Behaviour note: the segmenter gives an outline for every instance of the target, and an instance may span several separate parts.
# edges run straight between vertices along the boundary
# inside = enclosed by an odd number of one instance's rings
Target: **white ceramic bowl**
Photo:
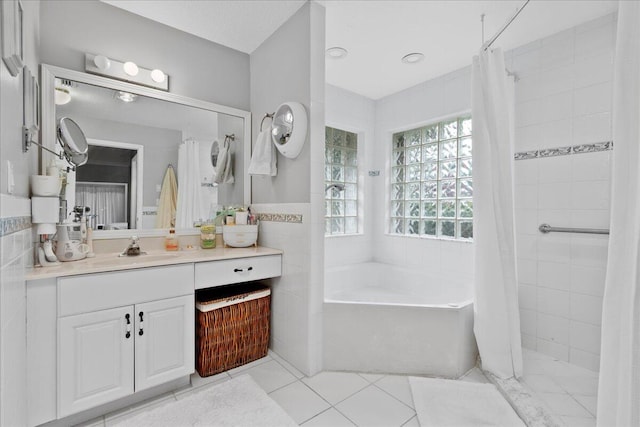
[[[52,196],[57,196],[60,194],[61,186],[61,179],[57,176],[33,175],[30,178],[30,182],[32,195],[45,197]]]
[[[248,247],[256,244],[258,235],[258,225],[224,225],[222,229],[223,231],[223,238],[225,245],[232,247]]]

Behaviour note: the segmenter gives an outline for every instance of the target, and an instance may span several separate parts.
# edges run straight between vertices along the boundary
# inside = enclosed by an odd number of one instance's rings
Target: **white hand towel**
[[[223,142],[220,146],[220,150],[218,156],[216,167],[216,170],[214,178],[214,182],[220,184],[229,184],[234,183],[234,179],[233,174],[231,161],[230,144],[226,137]]]
[[[261,131],[257,138],[248,171],[249,175],[262,175],[277,176],[277,159],[276,148],[272,142],[270,132],[266,131]]]

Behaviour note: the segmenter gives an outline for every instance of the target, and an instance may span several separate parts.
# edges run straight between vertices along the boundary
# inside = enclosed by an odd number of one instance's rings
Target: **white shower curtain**
[[[180,145],[178,155],[178,193],[176,213],[176,228],[190,228],[194,226],[194,222],[201,219],[202,214],[201,181],[199,162],[199,151],[198,142],[188,139]]]
[[[95,223],[107,225],[115,223],[122,223],[127,222],[128,193],[126,184],[112,183],[104,183],[76,182],[76,206],[90,206],[89,215],[97,215]]]
[[[522,357],[518,300],[517,293],[513,191],[513,79],[506,76],[503,52],[499,49],[480,51],[479,56],[474,57],[472,73],[472,100],[474,179],[474,273],[475,280],[474,329],[483,368],[501,378],[519,377],[522,373]]]
[[[597,414],[597,425],[601,427],[618,426],[640,426],[640,107],[640,3],[635,1],[619,1],[614,78],[613,135],[614,146],[612,168],[611,224],[603,308],[601,354]]]

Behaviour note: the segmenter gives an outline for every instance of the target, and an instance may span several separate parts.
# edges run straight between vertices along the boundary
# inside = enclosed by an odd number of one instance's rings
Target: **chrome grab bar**
[[[597,234],[608,235],[610,230],[606,229],[599,229],[577,228],[553,227],[548,224],[541,224],[539,227],[539,231],[543,233],[556,232],[574,233],[593,234]]]

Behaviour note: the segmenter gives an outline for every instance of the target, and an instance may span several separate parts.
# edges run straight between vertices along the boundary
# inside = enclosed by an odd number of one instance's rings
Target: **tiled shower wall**
[[[444,277],[448,280],[468,284],[469,294],[473,275],[473,245],[468,241],[462,241],[417,237],[409,237],[386,234],[388,226],[389,158],[391,151],[391,137],[394,132],[425,125],[443,118],[469,113],[471,108],[470,66],[420,84],[376,101],[375,153],[372,168],[381,170],[381,175],[374,183],[373,193],[374,205],[374,259],[380,262],[389,263],[410,269],[422,271],[429,276]],[[468,295],[460,295],[460,301],[468,299]]]
[[[561,227],[609,228],[610,166],[611,150],[515,161],[515,190],[517,245],[522,339],[524,346],[593,370],[599,367],[601,313],[607,255],[608,237],[602,235],[551,233],[543,236],[536,228],[543,223]],[[516,151],[520,152],[611,141],[612,78],[615,41],[615,14],[604,17],[521,47],[511,52],[509,66],[521,78],[516,84]]]

